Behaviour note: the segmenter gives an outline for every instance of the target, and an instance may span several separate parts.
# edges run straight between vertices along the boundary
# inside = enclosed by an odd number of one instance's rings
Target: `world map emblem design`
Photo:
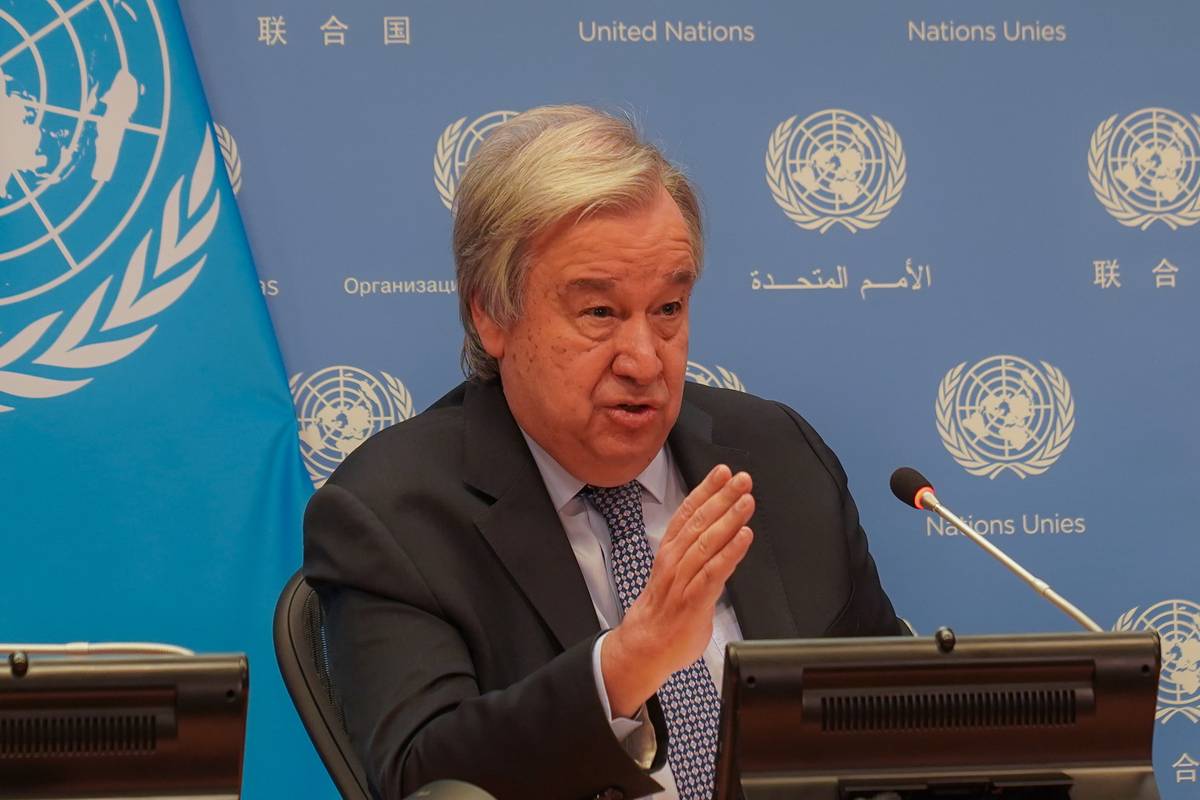
[[[1007,469],[1022,478],[1043,473],[1056,462],[1066,448],[1074,429],[1074,404],[1069,384],[1061,371],[1044,361],[1038,366],[1023,358],[1012,355],[998,355],[984,359],[969,367],[965,361],[948,371],[939,385],[935,407],[936,426],[944,445],[953,458],[971,474],[993,479]]]
[[[742,391],[746,391],[746,387],[738,376],[731,371],[719,365],[716,366],[715,371],[699,363],[689,360],[686,365],[685,379],[701,385]]]
[[[0,305],[15,303],[51,289],[88,267],[111,245],[137,211],[154,177],[162,155],[171,103],[169,64],[164,36],[154,4],[146,0],[75,2],[65,9],[57,0],[19,0],[14,11],[0,8],[0,225],[5,232],[0,248]]]
[[[795,224],[806,230],[817,230],[822,234],[839,223],[852,232],[874,228],[887,216],[899,201],[906,182],[906,159],[900,137],[891,124],[879,117],[865,118],[846,110],[826,109],[810,115],[798,123],[793,115],[776,126],[769,141],[765,159],[767,184],[775,201]]]
[[[1113,627],[1113,631],[1138,631],[1154,629],[1160,635],[1162,661],[1156,718],[1164,724],[1176,715],[1182,715],[1194,723],[1200,722],[1200,604],[1182,599],[1161,601],[1138,614],[1138,607],[1134,607],[1121,616]]]
[[[494,129],[519,113],[515,111],[499,110],[482,115],[467,124],[467,117],[460,118],[445,128],[437,143],[434,160],[434,183],[440,197],[447,209],[451,209],[462,172],[478,147]]]
[[[170,189],[153,209],[140,209],[164,161],[172,98],[171,64],[162,22],[153,0],[79,0],[65,7],[56,0],[0,0],[0,231],[0,306],[9,306],[0,340],[0,413],[17,409],[9,398],[34,401],[65,395],[91,383],[95,372],[136,352],[157,331],[156,317],[186,294],[207,261],[204,247],[217,224],[221,195],[214,180],[215,148],[208,128],[185,130],[179,142],[199,135],[199,154],[171,152]],[[51,292],[101,260],[100,279],[82,290]],[[118,248],[113,243],[131,226],[139,237]]]
[[[386,372],[374,374],[352,366],[341,365],[327,367],[302,380],[303,373],[298,373],[289,380],[297,412],[301,452],[307,471],[318,489],[342,461],[348,455],[370,436],[386,427],[411,417],[414,411],[412,397],[402,382]]]
[[[1161,221],[1172,229],[1193,225],[1200,221],[1200,115],[1189,117],[1168,109],[1151,107],[1139,110],[1120,119],[1113,115],[1098,125],[1091,139],[1088,161],[1089,178],[1098,201],[1122,225],[1146,229],[1156,221]]]

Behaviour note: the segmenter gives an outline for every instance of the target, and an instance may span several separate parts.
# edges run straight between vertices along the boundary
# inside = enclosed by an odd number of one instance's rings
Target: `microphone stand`
[[[1076,621],[1085,629],[1095,632],[1104,632],[1103,628],[1082,611],[1056,592],[1043,580],[1035,576],[988,541],[970,525],[940,503],[932,491],[925,489],[917,495],[918,507],[926,507],[954,526],[1020,578],[1038,593]]]

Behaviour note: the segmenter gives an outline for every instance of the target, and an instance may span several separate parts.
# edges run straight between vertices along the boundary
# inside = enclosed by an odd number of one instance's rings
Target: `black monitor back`
[[[1159,800],[1150,759],[1160,659],[1156,633],[1072,634],[961,637],[946,639],[904,637],[732,643],[726,653],[716,796],[721,800],[854,800],[877,797],[898,800],[937,798],[1016,800]]]
[[[69,657],[32,656],[16,670],[11,662],[0,666],[0,798],[181,797],[236,798],[240,795],[248,690],[248,665],[245,655],[206,656]]]

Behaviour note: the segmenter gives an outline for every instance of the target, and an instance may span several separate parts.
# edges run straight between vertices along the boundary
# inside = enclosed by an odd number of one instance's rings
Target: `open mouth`
[[[627,403],[629,404],[616,404],[608,407],[607,413],[609,418],[619,426],[632,430],[639,430],[653,423],[656,418],[657,408],[649,404]]]
[[[615,407],[629,413],[643,413],[652,410],[652,406],[644,404],[620,404]]]

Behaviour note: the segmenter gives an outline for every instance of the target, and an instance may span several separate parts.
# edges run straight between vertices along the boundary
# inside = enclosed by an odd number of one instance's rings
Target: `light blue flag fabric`
[[[300,516],[311,487],[298,457],[294,414],[281,359],[175,0],[0,0],[0,498],[0,549],[4,578],[0,641],[148,640],[174,642],[199,651],[245,651],[251,659],[251,686],[244,797],[334,796],[281,684],[271,645],[271,614],[279,591],[300,560]]]

